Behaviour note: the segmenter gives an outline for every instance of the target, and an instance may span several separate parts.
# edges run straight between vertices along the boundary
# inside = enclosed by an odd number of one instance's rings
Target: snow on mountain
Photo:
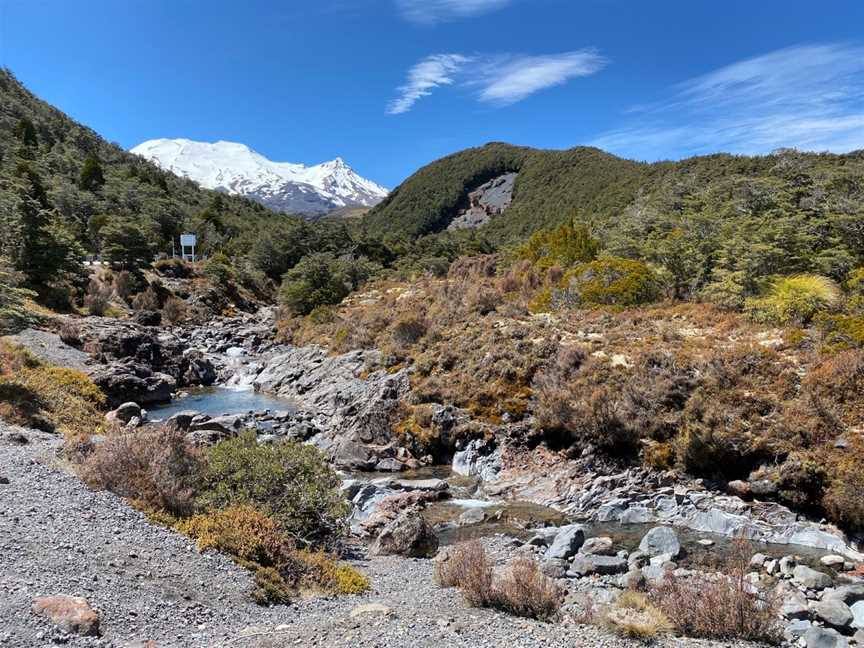
[[[242,144],[222,141],[211,143],[193,141],[186,139],[157,139],[147,141],[135,147],[130,151],[153,162],[163,169],[190,179],[206,188],[247,196],[276,211],[319,216],[338,208],[349,207],[372,207],[388,195],[387,189],[358,175],[340,158],[314,166],[272,161]]]

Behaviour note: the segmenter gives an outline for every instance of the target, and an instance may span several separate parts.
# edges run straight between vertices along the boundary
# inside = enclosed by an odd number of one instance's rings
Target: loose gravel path
[[[533,622],[465,606],[457,592],[438,588],[433,582],[431,561],[394,558],[359,560],[357,565],[371,577],[373,590],[364,596],[302,600],[290,606],[262,608],[251,603],[248,594],[252,584],[248,574],[223,556],[197,553],[185,537],[149,523],[144,516],[111,494],[90,491],[56,461],[57,437],[0,423],[0,644],[3,648],[65,645],[73,647],[114,646],[144,647],[147,639],[162,647],[235,646],[253,648],[300,646],[370,648],[446,648],[623,647],[645,645],[622,640],[593,627]],[[102,616],[102,638],[67,636],[29,611],[34,597],[59,594],[83,596]],[[715,648],[737,644],[672,639],[657,645]],[[358,606],[372,604],[380,606],[358,615]],[[21,433],[29,440],[25,445],[12,440]]]

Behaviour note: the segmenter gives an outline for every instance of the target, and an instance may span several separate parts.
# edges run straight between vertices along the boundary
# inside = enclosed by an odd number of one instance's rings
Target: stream
[[[483,493],[482,482],[476,477],[466,477],[455,473],[449,465],[428,467],[396,473],[355,472],[345,473],[345,477],[363,482],[386,479],[413,480],[441,479],[447,482],[449,497],[429,504],[424,514],[438,534],[440,543],[445,545],[502,534],[525,542],[535,534],[533,530],[542,527],[556,527],[576,521],[557,510],[527,501],[499,500],[491,499]],[[291,401],[244,389],[221,387],[190,389],[189,391],[169,404],[155,407],[150,411],[150,420],[164,420],[176,413],[191,410],[212,416],[258,412],[294,412],[297,408]],[[681,566],[714,566],[732,554],[733,542],[726,536],[697,532],[676,526],[676,531],[686,552],[679,562]],[[585,537],[608,536],[612,539],[616,548],[631,551],[637,549],[642,536],[656,524],[587,523]],[[827,570],[819,565],[819,558],[830,552],[797,545],[776,545],[752,542],[752,551],[776,558],[794,554],[801,557],[801,562]],[[711,540],[710,545],[698,541]]]

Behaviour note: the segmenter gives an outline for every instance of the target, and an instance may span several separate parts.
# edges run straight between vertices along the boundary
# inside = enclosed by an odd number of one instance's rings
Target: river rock
[[[853,616],[852,626],[855,628],[864,630],[864,601],[859,601],[849,606]]]
[[[788,588],[792,591],[785,591],[782,598],[783,600],[780,611],[782,615],[788,619],[807,619],[811,617],[811,612],[808,606],[806,598],[793,588]]]
[[[829,629],[813,626],[804,633],[804,639],[806,648],[848,648],[848,643],[846,639],[833,629]]]
[[[793,571],[793,579],[807,589],[818,590],[822,590],[831,586],[832,582],[831,577],[824,573],[815,570],[805,565],[797,565]]]
[[[371,555],[400,555],[410,557],[429,557],[434,556],[438,549],[439,541],[433,529],[427,522],[418,508],[410,508],[401,512],[396,518],[386,525],[377,538],[370,549]]]
[[[587,539],[579,550],[579,553],[587,555],[599,555],[608,556],[615,555],[615,551],[613,547],[613,542],[611,538],[607,537],[595,537]]]
[[[575,555],[583,544],[585,540],[585,535],[584,528],[579,525],[569,525],[560,528],[554,539],[545,554],[545,559],[569,559]]]
[[[100,619],[99,614],[91,608],[85,598],[60,595],[54,596],[42,597],[35,599],[32,605],[32,610],[35,614],[46,618],[57,627],[67,633],[73,633],[85,636],[99,636]]]
[[[651,557],[668,554],[672,560],[680,553],[681,547],[680,542],[676,533],[671,527],[662,526],[656,527],[647,532],[640,542],[639,549]]]
[[[228,416],[213,417],[203,421],[197,421],[193,419],[189,426],[190,432],[205,431],[211,431],[219,433],[222,437],[229,437],[238,433],[243,428],[243,418],[235,415],[226,415]]]
[[[838,569],[842,569],[844,564],[846,560],[843,556],[835,555],[828,555],[820,557],[820,563],[825,566],[831,568]]]
[[[146,365],[128,362],[126,363],[117,363],[97,368],[89,375],[94,383],[106,394],[109,405],[117,407],[127,402],[133,401],[143,405],[168,402],[177,388],[177,382],[172,376],[150,370]]]
[[[107,423],[118,423],[122,425],[126,425],[134,418],[141,419],[142,413],[141,407],[136,402],[125,402],[115,409],[109,412],[104,416]]]
[[[628,572],[628,564],[626,559],[616,556],[594,555],[583,555],[579,554],[574,559],[570,571],[575,574],[581,576],[586,576],[596,574],[603,575],[622,574]]]
[[[184,410],[173,415],[165,421],[165,425],[172,429],[183,431],[187,431],[195,418],[199,416],[199,412],[191,410]]]
[[[834,599],[829,598],[818,602],[814,606],[814,613],[817,618],[826,624],[842,631],[846,629],[852,624],[854,617],[850,607],[838,599]]]
[[[488,441],[484,439],[476,439],[469,442],[463,450],[458,451],[453,455],[452,468],[455,473],[466,476],[477,476],[484,481],[493,481],[497,479],[501,469],[501,461],[500,452]]]
[[[851,606],[859,602],[864,601],[864,583],[855,583],[853,584],[843,585],[829,592],[826,592],[826,597],[834,598],[838,599]]]

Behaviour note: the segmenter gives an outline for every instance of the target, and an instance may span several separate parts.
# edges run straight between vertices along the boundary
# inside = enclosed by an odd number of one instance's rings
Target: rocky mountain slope
[[[272,161],[240,143],[220,141],[214,143],[198,142],[185,139],[156,139],[147,141],[133,148],[132,152],[179,176],[189,178],[203,187],[248,197],[276,211],[316,216],[344,207],[372,207],[389,194],[385,188],[360,176],[340,158],[314,166]]]

